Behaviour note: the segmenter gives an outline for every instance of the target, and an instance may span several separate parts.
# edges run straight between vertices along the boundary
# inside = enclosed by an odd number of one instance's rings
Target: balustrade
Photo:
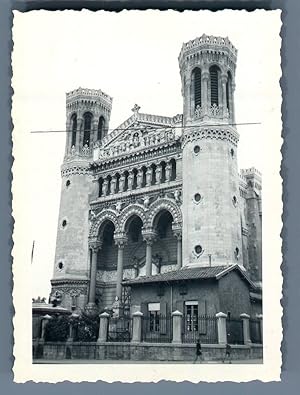
[[[103,197],[135,189],[140,189],[144,187],[149,187],[152,185],[159,185],[176,179],[176,163],[175,159],[173,159],[167,163],[163,161],[157,164],[153,164],[147,167],[143,166],[142,168],[136,169],[136,168],[129,170],[122,174],[108,175],[99,179],[99,197]]]

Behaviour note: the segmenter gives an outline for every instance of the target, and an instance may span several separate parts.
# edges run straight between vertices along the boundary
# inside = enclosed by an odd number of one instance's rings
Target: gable
[[[100,160],[110,157],[122,155],[147,148],[148,147],[171,143],[181,136],[182,115],[180,115],[173,117],[166,117],[147,114],[142,114],[138,113],[131,117],[122,124],[103,139],[102,143],[95,146],[94,153],[94,160]]]

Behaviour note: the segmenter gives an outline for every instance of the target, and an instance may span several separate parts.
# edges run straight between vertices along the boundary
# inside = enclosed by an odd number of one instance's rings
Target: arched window
[[[71,148],[76,145],[76,139],[77,123],[77,115],[75,114],[73,114],[71,118],[71,127],[72,133],[71,144]]]
[[[210,79],[211,101],[211,105],[219,105],[219,91],[218,82],[219,68],[216,66],[212,66],[210,69]]]
[[[226,105],[228,110],[230,111],[230,98],[231,84],[232,80],[230,71],[229,73],[228,71],[228,76],[226,86]]]
[[[92,114],[90,113],[85,113],[83,119],[84,117],[84,131],[83,146],[87,145],[89,148],[90,143],[90,139],[92,120]]]
[[[100,140],[105,137],[105,120],[103,116],[102,116],[99,118],[98,127],[97,140]]]
[[[195,110],[199,105],[201,108],[201,71],[199,68],[195,68],[193,71],[192,80],[193,78],[194,96],[194,100]]]

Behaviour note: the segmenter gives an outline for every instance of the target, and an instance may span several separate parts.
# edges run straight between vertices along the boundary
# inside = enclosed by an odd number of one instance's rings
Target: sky
[[[272,133],[280,133],[280,129],[272,130],[272,119],[280,120],[280,98],[278,81],[280,41],[279,36],[279,14],[262,11],[248,13],[244,11],[225,11],[213,13],[209,11],[191,11],[180,13],[173,11],[124,11],[120,13],[64,11],[35,11],[23,14],[16,12],[14,19],[13,85],[14,91],[12,115],[15,127],[13,137],[15,163],[14,181],[23,209],[15,206],[13,216],[23,223],[15,232],[14,240],[24,247],[24,264],[29,270],[32,297],[43,296],[48,297],[53,269],[61,183],[60,172],[65,146],[66,133],[29,133],[33,131],[65,131],[65,93],[78,87],[100,89],[114,98],[109,129],[116,127],[132,115],[131,109],[136,102],[144,113],[172,116],[182,112],[181,85],[178,62],[178,57],[182,44],[203,34],[228,37],[238,50],[236,77],[235,110],[237,123],[259,123],[259,125],[237,126],[240,137],[238,152],[239,168],[256,167],[264,174],[272,174],[271,161],[266,161],[267,151],[271,156],[273,140]],[[29,265],[33,239],[35,243],[33,263]],[[277,141],[274,137],[274,150],[278,151]]]

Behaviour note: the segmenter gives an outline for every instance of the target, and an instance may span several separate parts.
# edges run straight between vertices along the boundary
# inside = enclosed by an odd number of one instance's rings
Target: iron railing
[[[227,318],[226,322],[227,338],[227,342],[230,344],[244,344],[243,327],[243,321],[239,318]]]
[[[109,321],[108,328],[107,341],[110,342],[129,342],[131,341],[132,333],[132,317],[124,316],[125,317],[110,318]]]
[[[196,343],[199,339],[201,343],[208,344],[214,344],[218,343],[217,318],[214,316],[202,315],[200,316],[196,315],[192,316],[190,315],[186,315],[182,317],[182,343]]]
[[[250,332],[250,338],[252,343],[262,344],[262,340],[261,325],[260,321],[261,320],[252,318],[252,319],[249,320]]]
[[[172,341],[172,315],[159,315],[155,317],[147,315],[143,317],[142,322],[142,341],[146,342],[157,343],[168,343]]]

